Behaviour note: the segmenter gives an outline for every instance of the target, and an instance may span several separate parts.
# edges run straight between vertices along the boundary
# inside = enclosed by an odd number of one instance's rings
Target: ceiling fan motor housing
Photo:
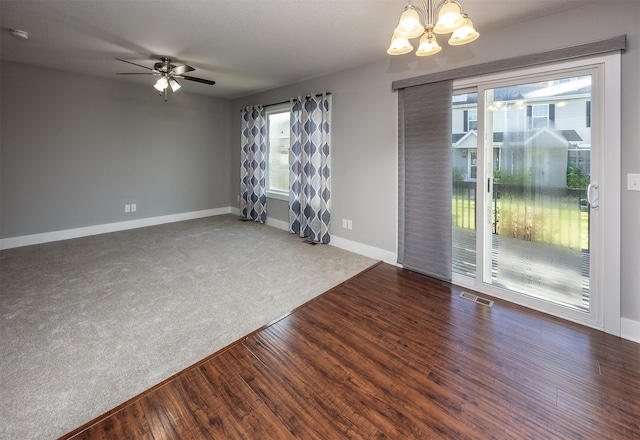
[[[172,64],[171,63],[171,58],[166,57],[162,57],[160,62],[154,64],[154,69],[165,73],[169,72],[175,68],[176,66]]]

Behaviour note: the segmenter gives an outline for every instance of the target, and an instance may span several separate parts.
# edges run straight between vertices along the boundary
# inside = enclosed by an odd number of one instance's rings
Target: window
[[[477,109],[470,109],[468,112],[468,126],[469,130],[477,130]]]
[[[463,132],[465,133],[472,130],[477,130],[477,109],[473,109],[463,110]],[[461,95],[455,95],[456,97]],[[453,101],[454,104],[457,101]]]
[[[549,106],[545,104],[543,105],[532,105],[532,128],[544,128],[548,127],[549,111]]]
[[[555,103],[550,104],[536,104],[527,106],[527,116],[529,120],[529,125],[530,129],[550,128],[554,128],[555,120]]]
[[[468,165],[469,174],[468,174],[471,180],[474,181],[477,179],[477,149],[473,149],[468,156],[469,160]]]
[[[268,151],[267,194],[270,197],[288,200],[289,186],[289,158],[290,136],[290,116],[289,103],[271,107],[266,110],[267,124],[267,153]]]
[[[584,176],[590,176],[591,164],[591,153],[590,148],[582,148],[574,147],[568,149],[568,166],[575,168]]]

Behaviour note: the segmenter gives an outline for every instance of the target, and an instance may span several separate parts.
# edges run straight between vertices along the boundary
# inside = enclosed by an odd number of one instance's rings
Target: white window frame
[[[266,182],[267,189],[266,192],[268,198],[276,199],[285,201],[289,201],[289,191],[284,191],[270,188],[269,176],[270,172],[269,168],[271,151],[270,138],[270,126],[269,119],[272,114],[280,114],[290,112],[290,103],[284,103],[265,107],[265,113],[267,128],[267,159]]]

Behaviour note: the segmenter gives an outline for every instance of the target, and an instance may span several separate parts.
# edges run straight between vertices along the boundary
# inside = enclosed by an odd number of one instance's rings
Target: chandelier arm
[[[435,25],[434,14],[434,0],[427,0],[428,4],[423,0],[422,1],[422,2],[426,12],[425,15],[425,20],[424,27],[430,31]]]
[[[453,3],[457,4],[460,8],[462,15],[463,11],[462,6],[460,2],[456,0],[441,0],[436,3],[436,0],[421,0],[423,7],[421,8],[411,4],[413,3],[409,0],[409,6],[411,6],[421,14],[423,19],[423,25],[426,32],[430,32],[434,28],[437,21],[437,17],[438,13],[442,7],[447,3]]]

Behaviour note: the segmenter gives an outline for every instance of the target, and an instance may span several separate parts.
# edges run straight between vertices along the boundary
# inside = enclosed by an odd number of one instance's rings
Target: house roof
[[[584,81],[578,81],[570,85],[556,84],[550,87],[544,84],[538,83],[498,88],[494,89],[494,96],[493,98],[495,102],[509,102],[513,103],[520,99],[524,100],[527,104],[533,104],[551,100],[556,101],[564,97],[589,95],[591,91],[591,83]],[[458,94],[452,104],[453,108],[478,104],[477,93],[468,93],[466,94]]]
[[[511,143],[523,143],[534,138],[544,132],[550,133],[570,143],[576,143],[584,141],[575,130],[552,130],[545,128],[539,130],[524,132],[493,132],[493,144],[501,144],[506,142]],[[469,136],[477,136],[477,132],[473,130],[465,133],[456,133],[452,134],[452,144],[455,146],[460,144],[463,139]]]

